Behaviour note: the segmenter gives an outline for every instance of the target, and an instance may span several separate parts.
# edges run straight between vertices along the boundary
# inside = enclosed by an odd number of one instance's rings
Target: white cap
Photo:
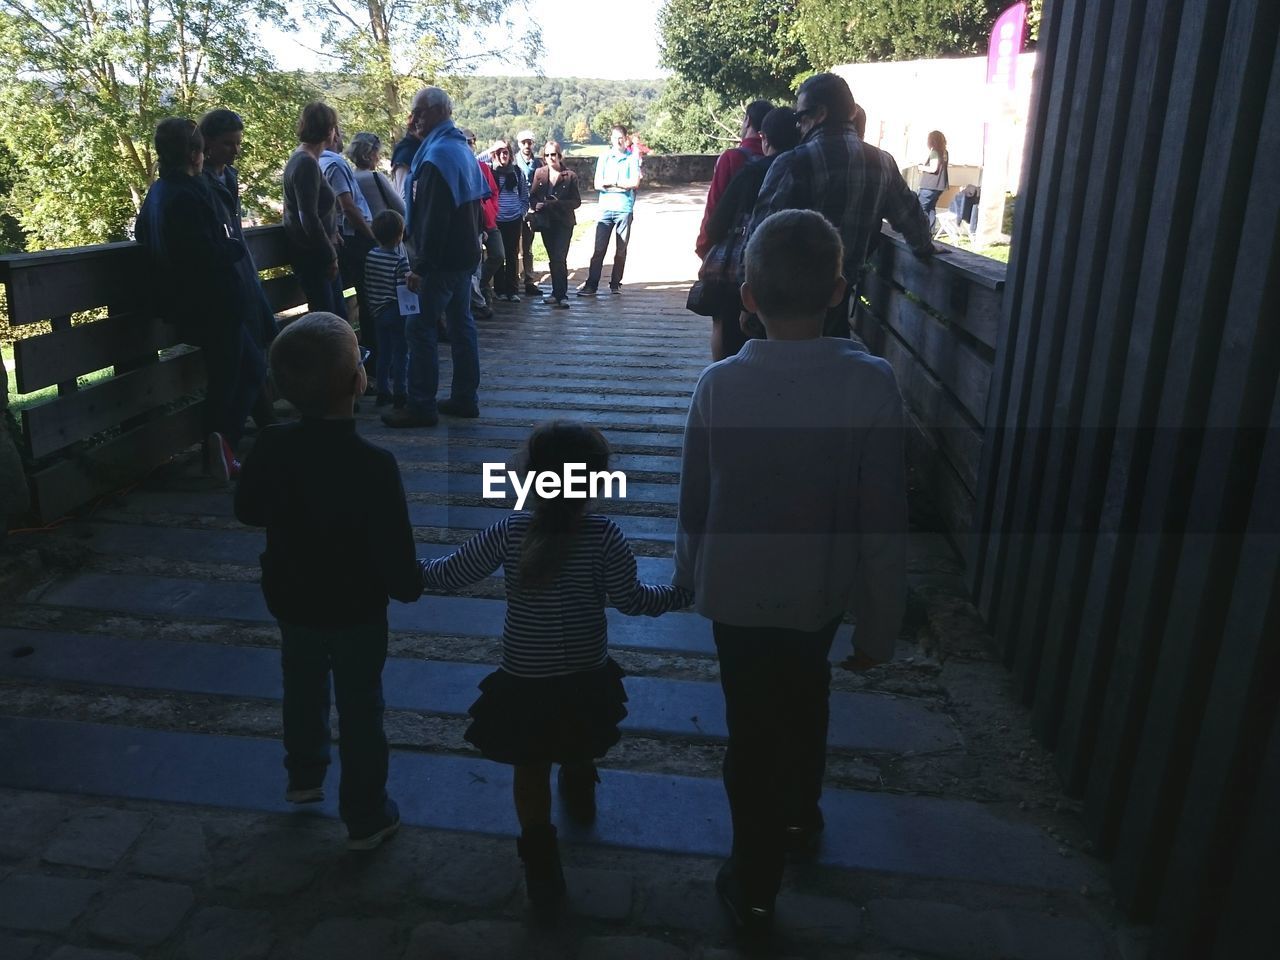
[[[526,129],[521,131],[517,134],[516,141],[521,142],[525,140],[536,141],[535,134],[530,130]]]

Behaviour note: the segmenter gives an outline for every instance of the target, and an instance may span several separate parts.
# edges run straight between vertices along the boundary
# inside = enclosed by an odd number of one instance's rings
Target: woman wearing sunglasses
[[[534,172],[529,197],[534,216],[534,227],[542,233],[544,245],[547,249],[552,280],[552,295],[543,299],[542,303],[560,308],[568,308],[567,294],[568,290],[567,254],[576,220],[575,210],[582,204],[576,175],[563,166],[561,147],[557,141],[550,141],[544,146],[543,155],[546,162]]]
[[[507,141],[497,141],[492,145],[490,161],[494,178],[498,188],[498,204],[497,227],[501,235],[504,251],[504,264],[494,277],[496,299],[515,303],[520,301],[517,284],[519,262],[518,255],[520,231],[529,206],[529,184],[519,166],[513,162],[512,152]]]

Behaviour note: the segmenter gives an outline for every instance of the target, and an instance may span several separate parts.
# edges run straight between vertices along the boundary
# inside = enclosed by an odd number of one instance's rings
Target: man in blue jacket
[[[471,277],[480,261],[480,206],[490,191],[468,146],[465,135],[453,122],[450,96],[438,87],[425,87],[414,98],[411,120],[422,141],[413,159],[406,185],[406,226],[412,252],[407,285],[418,293],[421,310],[406,318],[406,336],[409,348],[408,403],[403,409],[384,414],[382,420],[389,427],[435,426],[439,414],[471,418],[479,416],[477,394],[479,379],[477,333],[470,305]],[[449,398],[436,402],[438,383],[437,321],[442,313],[447,320],[454,373]]]

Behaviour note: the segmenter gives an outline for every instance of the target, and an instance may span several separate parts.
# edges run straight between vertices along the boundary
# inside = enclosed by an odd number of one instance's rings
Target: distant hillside
[[[513,137],[520,129],[532,129],[540,140],[553,139],[575,143],[602,143],[607,141],[609,128],[616,122],[643,129],[651,108],[661,94],[664,81],[616,81],[573,78],[471,76],[450,81],[449,86],[454,93],[454,117],[458,123],[473,130],[481,141]]]

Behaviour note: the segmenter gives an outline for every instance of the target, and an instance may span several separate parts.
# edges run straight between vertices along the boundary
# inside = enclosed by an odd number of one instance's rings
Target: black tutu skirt
[[[490,760],[520,766],[547,763],[581,763],[602,757],[621,737],[617,726],[627,715],[623,670],[610,657],[599,669],[543,678],[518,677],[499,669],[485,677],[479,684],[481,695],[469,709],[472,722],[463,736]]]

